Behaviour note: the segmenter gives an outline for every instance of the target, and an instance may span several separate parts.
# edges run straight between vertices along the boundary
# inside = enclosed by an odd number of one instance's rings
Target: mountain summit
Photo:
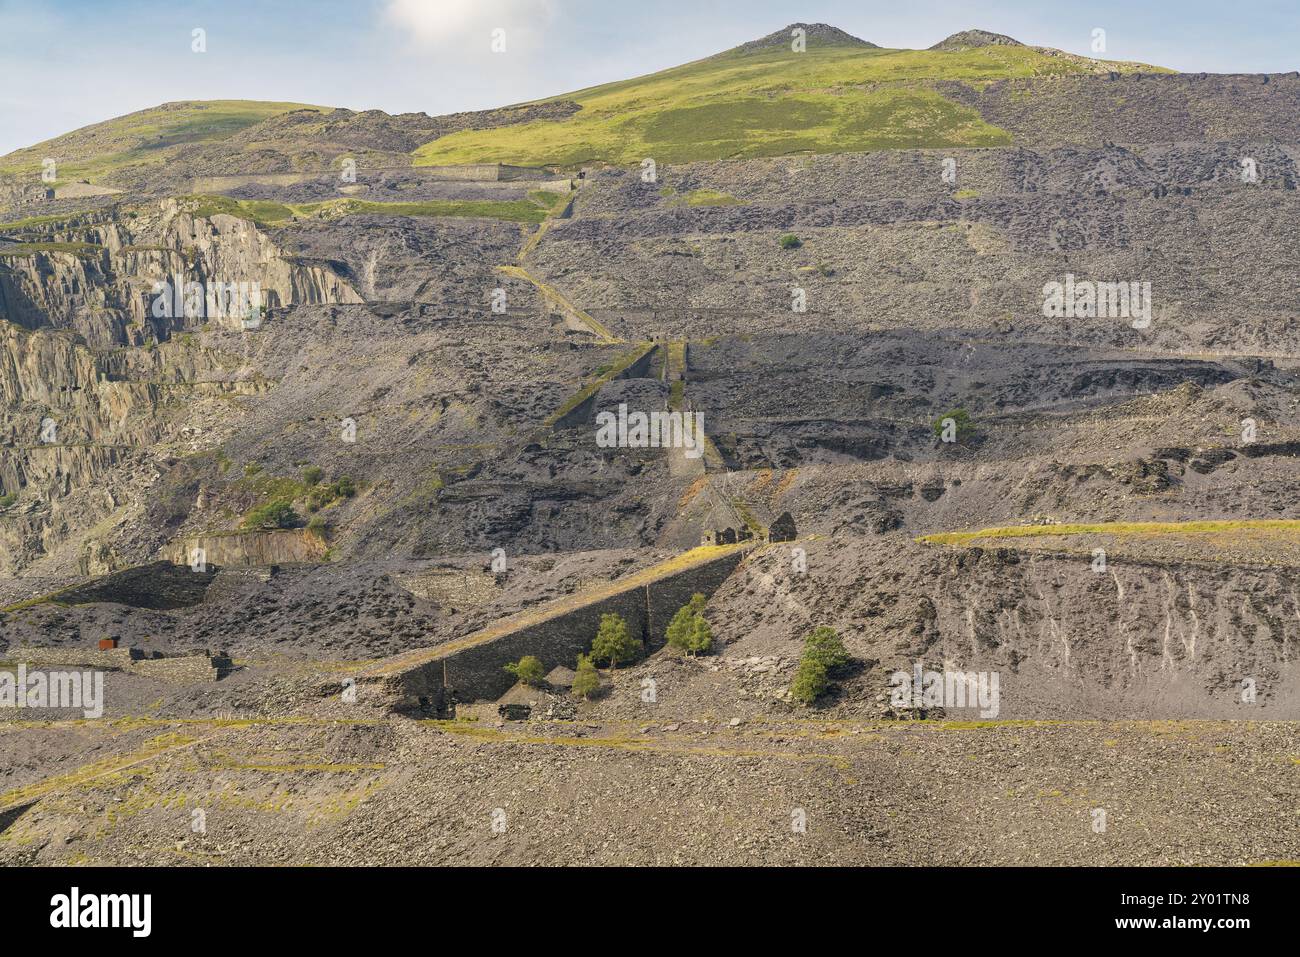
[[[928,50],[885,49],[828,24],[795,22],[768,35],[714,55],[660,71],[497,110],[440,117],[338,111],[289,103],[222,101],[169,104],[87,128],[0,158],[0,173],[40,172],[43,157],[58,157],[60,174],[118,188],[165,189],[222,173],[240,172],[256,157],[259,172],[318,167],[324,157],[350,156],[364,144],[368,164],[396,166],[496,163],[574,168],[589,164],[633,165],[648,158],[671,163],[884,149],[985,148],[1012,143],[1007,110],[985,111],[935,81],[979,82],[1049,76],[1159,72],[1156,68],[1105,61],[1022,44],[1010,37],[981,30],[959,32]],[[804,52],[792,50],[793,34],[803,30]]]
[[[756,40],[750,41],[725,52],[723,56],[742,55],[776,49],[789,49],[793,39],[793,32],[797,29],[804,30],[808,48],[831,46],[845,46],[875,49],[881,48],[877,45],[853,36],[840,29],[825,23],[792,23],[784,28]]]
[[[1023,43],[1008,36],[977,29],[973,29],[954,34],[929,48],[929,50],[951,52],[968,49],[992,46],[1009,46],[1024,47]]]

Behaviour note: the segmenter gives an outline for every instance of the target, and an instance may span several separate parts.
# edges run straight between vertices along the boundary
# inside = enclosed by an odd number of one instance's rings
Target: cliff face
[[[240,320],[223,309],[216,316],[190,315],[185,291],[192,282],[212,290],[228,284],[257,291],[267,310],[305,304],[358,302],[362,299],[328,264],[307,262],[289,257],[254,222],[221,213],[202,218],[186,211],[173,199],[139,213],[97,215],[88,225],[60,223],[23,232],[24,242],[0,249],[0,317],[29,328],[52,327],[74,330],[94,349],[144,345],[150,340],[201,326],[209,320],[237,329]],[[172,294],[158,297],[159,283]]]
[[[807,574],[791,574],[785,549],[762,554],[724,585],[714,600],[719,626],[740,656],[782,655],[793,665],[802,636],[816,623],[834,626],[868,669],[852,681],[849,699],[870,701],[887,692],[889,675],[922,662],[927,669],[996,672],[1001,676],[1001,718],[1240,717],[1259,708],[1290,715],[1300,679],[1300,589],[1295,566],[1255,567],[1165,559],[1114,558],[1103,572],[1094,571],[1090,554],[1030,554],[1011,549],[929,547],[897,541],[888,546],[844,542],[807,544]]]
[[[71,573],[111,570],[123,561],[101,537],[117,538],[114,527],[143,511],[142,490],[158,480],[177,451],[198,451],[195,436],[212,433],[213,406],[232,396],[258,393],[267,383],[243,361],[244,344],[214,348],[199,343],[201,329],[242,337],[247,331],[240,312],[221,308],[216,315],[186,315],[186,299],[170,290],[230,284],[259,292],[265,315],[303,304],[360,303],[360,296],[327,264],[301,261],[283,254],[275,242],[252,222],[227,215],[197,217],[168,201],[140,212],[100,213],[21,231],[21,242],[0,248],[0,352],[0,493],[18,496],[0,523],[0,573],[11,573],[41,560]]]
[[[340,569],[359,561],[405,564],[443,557],[527,556],[599,549],[689,548],[705,529],[762,525],[789,511],[801,535],[834,542],[847,577],[823,571],[789,596],[810,610],[787,620],[756,580],[714,625],[739,643],[777,622],[792,648],[809,626],[828,622],[861,639],[864,659],[981,661],[1009,675],[1038,668],[1042,689],[1081,684],[1136,707],[1140,682],[1192,685],[1213,699],[1247,671],[1275,679],[1298,652],[1291,568],[1258,573],[1232,551],[1213,557],[1225,578],[1171,555],[1095,577],[1043,559],[948,566],[910,542],[929,533],[1025,523],[1289,519],[1299,514],[1300,289],[1292,261],[1300,214],[1295,79],[1094,77],[954,84],[949,93],[1017,134],[1015,149],[931,148],[659,164],[652,184],[632,166],[562,170],[572,194],[538,196],[538,181],[360,165],[356,184],[313,164],[269,163],[284,179],[249,178],[264,168],[252,153],[217,157],[99,206],[27,203],[0,234],[0,482],[9,503],[0,507],[0,601],[31,597],[37,584],[185,554],[187,543],[207,541],[212,564],[316,562],[329,547],[318,593],[284,596],[304,618],[334,597]],[[592,417],[620,408],[698,413],[710,446],[689,470],[674,450],[598,446]],[[1146,286],[1146,317],[1044,314],[1044,288],[1069,281]],[[155,286],[255,284],[265,307],[258,323],[155,307]],[[286,501],[314,535],[234,536],[252,509]],[[381,147],[411,149],[395,118],[352,116],[346,135],[370,128]],[[964,411],[972,434],[954,446],[937,440],[935,422]],[[198,175],[242,177],[217,196],[194,196]],[[273,125],[307,137],[319,118],[294,112]],[[1018,699],[1031,712],[1037,685],[1023,684]],[[1126,115],[1153,119],[1140,137]],[[423,622],[396,640],[422,642]],[[214,599],[214,621],[234,614]],[[1247,419],[1259,440],[1243,448]]]
[[[193,563],[195,550],[201,550],[205,562],[219,567],[238,566],[268,566],[283,563],[317,562],[324,559],[327,548],[321,539],[307,531],[295,529],[273,531],[257,531],[217,536],[197,536],[178,541],[165,550],[161,557],[177,566]]]

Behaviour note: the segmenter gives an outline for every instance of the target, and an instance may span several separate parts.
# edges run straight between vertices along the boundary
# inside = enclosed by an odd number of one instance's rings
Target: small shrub
[[[803,651],[790,691],[793,698],[803,704],[810,706],[828,689],[830,676],[845,667],[852,659],[836,631],[826,626],[818,626],[805,640]]]
[[[851,662],[851,657],[837,633],[830,627],[820,626],[806,639],[803,653],[805,657],[814,657],[823,663],[828,674],[833,674]]]
[[[945,413],[934,420],[932,427],[935,436],[941,441],[945,441],[945,430],[951,429],[950,434],[955,442],[963,444],[975,434],[975,427],[968,412],[964,409],[958,408]],[[951,419],[951,426],[947,423]]]
[[[674,649],[692,654],[707,651],[712,647],[712,639],[711,628],[702,615],[707,599],[702,593],[695,593],[687,605],[681,607],[675,614],[666,631],[667,644]]]
[[[245,465],[244,474],[248,477],[253,477],[262,471],[262,466],[255,462],[251,462]]]
[[[518,663],[507,664],[504,669],[519,681],[531,687],[538,687],[543,683],[545,674],[544,668],[541,661],[536,657],[531,655],[527,655],[522,657]]]
[[[315,486],[319,484],[324,476],[324,471],[320,467],[312,465],[303,469],[301,475],[303,484],[310,486]]]
[[[13,505],[18,499],[18,494],[16,493],[7,493],[0,496],[0,509],[6,509]]]
[[[571,690],[574,695],[589,700],[600,688],[600,677],[590,657],[586,655],[579,655],[577,663],[576,673]]]
[[[792,697],[797,701],[810,707],[826,690],[828,686],[827,670],[823,662],[817,658],[805,655],[800,661],[795,677],[790,689]]]
[[[784,250],[796,249],[802,246],[801,240],[793,234],[786,234],[780,237],[779,242],[780,248]]]
[[[307,507],[309,511],[314,512],[326,507],[343,498],[353,497],[356,493],[356,486],[352,479],[346,475],[327,485],[315,484],[307,494]],[[307,477],[307,470],[304,470],[304,481]]]
[[[688,650],[694,654],[704,653],[711,650],[713,642],[711,627],[706,619],[698,615],[694,619],[692,629],[688,641]]]
[[[323,486],[316,486],[311,489],[307,496],[307,509],[311,512],[316,512],[332,503],[335,497],[331,488]]]
[[[300,519],[289,501],[282,499],[277,499],[253,508],[245,517],[241,525],[244,529],[259,529],[292,528],[300,524]]]
[[[604,614],[601,619],[600,625],[592,646],[591,658],[596,662],[608,662],[611,668],[616,668],[619,664],[634,661],[640,650],[640,644],[629,635],[626,621],[617,614]]]
[[[313,516],[308,523],[306,527],[307,531],[322,541],[326,541],[328,536],[328,526],[324,519],[320,516]]]

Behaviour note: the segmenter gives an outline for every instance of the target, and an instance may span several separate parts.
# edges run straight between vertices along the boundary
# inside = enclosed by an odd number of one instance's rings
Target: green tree
[[[970,415],[965,409],[957,408],[945,413],[934,420],[932,424],[934,435],[942,442],[954,442],[960,444],[964,444],[975,435],[975,427]]]
[[[793,698],[806,706],[811,706],[826,690],[828,686],[827,670],[823,662],[815,657],[805,655],[801,659],[790,689]]]
[[[819,626],[805,640],[803,657],[814,657],[822,662],[828,674],[832,674],[845,666],[851,661],[851,657],[837,633],[831,627]]]
[[[536,656],[526,655],[517,663],[505,665],[504,669],[522,683],[534,687],[540,686],[544,680],[545,673],[543,664]]]
[[[706,619],[699,614],[693,617],[693,626],[688,641],[688,649],[694,654],[708,652],[712,647],[713,641],[711,627]]]
[[[779,244],[781,248],[786,250],[798,248],[802,245],[801,240],[793,234],[785,234],[780,237]]]
[[[595,662],[608,662],[611,668],[615,668],[621,663],[629,662],[635,659],[640,649],[640,644],[629,635],[626,621],[618,615],[610,613],[602,615],[600,625],[592,646],[591,656]]]
[[[573,694],[589,700],[600,688],[600,677],[589,655],[578,655],[576,674],[571,689]]]
[[[674,615],[666,631],[667,646],[682,651],[688,651],[696,616],[692,612],[689,606],[683,606]]]
[[[242,522],[242,527],[246,529],[271,529],[296,527],[300,521],[299,517],[288,500],[278,499],[257,506],[249,511]]]
[[[695,593],[687,604],[681,607],[675,614],[666,631],[667,645],[678,650],[694,654],[703,651],[707,651],[712,645],[711,628],[702,615],[707,599],[702,593]]]

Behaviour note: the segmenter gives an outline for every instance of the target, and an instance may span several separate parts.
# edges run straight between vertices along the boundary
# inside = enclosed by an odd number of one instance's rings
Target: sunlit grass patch
[[[183,201],[187,210],[194,216],[207,218],[221,214],[252,221],[266,227],[289,225],[297,219],[334,219],[350,215],[367,215],[457,218],[487,218],[519,223],[535,224],[543,221],[554,202],[546,205],[540,197],[563,198],[536,190],[528,200],[487,200],[481,201],[431,200],[415,202],[380,202],[352,199],[341,199],[310,203],[291,204],[265,200],[245,200],[217,195],[186,196]]]
[[[1048,55],[1028,47],[982,47],[959,51],[889,50],[845,43],[818,45],[798,54],[782,48],[731,53],[697,61],[650,75],[581,90],[565,96],[583,107],[572,116],[485,130],[463,130],[435,140],[415,150],[416,165],[494,162],[571,167],[594,161],[628,166],[650,156],[660,163],[897,148],[977,147],[1010,144],[1011,134],[986,122],[975,110],[942,95],[933,84],[950,79],[976,85],[1005,79],[1078,73],[1091,68],[1086,62]],[[1134,67],[1115,64],[1112,68],[1123,71]]]
[[[1170,522],[1126,522],[1009,526],[988,528],[975,531],[938,533],[920,537],[917,541],[929,544],[960,545],[982,540],[1099,534],[1136,537],[1166,535],[1186,535],[1209,536],[1222,533],[1257,530],[1262,531],[1277,531],[1300,534],[1300,520],[1280,520],[1225,520]]]

